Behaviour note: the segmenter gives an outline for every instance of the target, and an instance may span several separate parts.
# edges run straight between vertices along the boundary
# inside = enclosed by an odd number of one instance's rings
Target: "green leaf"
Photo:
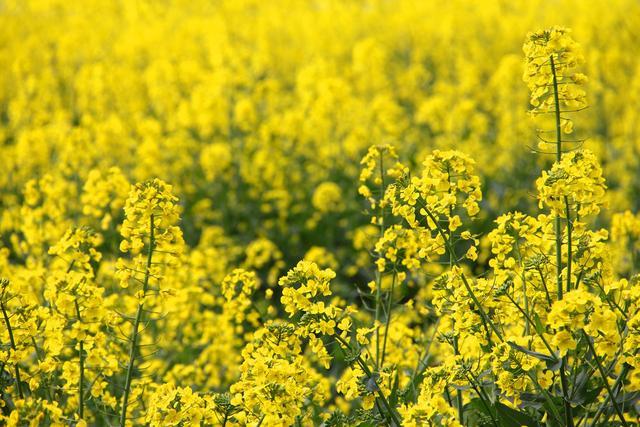
[[[535,312],[533,314],[534,325],[535,323],[535,328],[538,334],[542,334],[546,332],[545,329],[545,328],[540,319],[539,315]]]
[[[524,426],[531,427],[539,427],[541,424],[525,412],[519,411],[509,407],[497,401],[495,405],[500,427],[520,427]]]
[[[602,387],[589,388],[591,375],[589,367],[585,365],[578,372],[575,376],[573,382],[574,384],[573,389],[573,393],[570,395],[569,402],[575,406],[587,405],[588,404],[594,402],[602,389]]]
[[[466,425],[476,425],[478,426],[493,425],[492,419],[496,421],[500,427],[520,427],[524,426],[531,427],[541,427],[540,423],[527,413],[509,407],[499,402],[492,403],[488,402],[488,408],[480,398],[473,398],[465,407],[465,414],[468,414],[468,419],[465,415],[466,421]]]
[[[400,375],[396,374],[394,380],[392,389],[389,398],[389,404],[395,407],[398,403],[399,376]]]
[[[555,355],[551,356],[541,353],[530,350],[511,342],[508,342],[509,345],[516,350],[522,352],[538,359],[544,361],[548,364],[549,363],[556,363],[559,359],[555,357]]]
[[[493,425],[492,420],[497,420],[497,415],[495,409],[492,405],[487,408],[480,398],[474,398],[466,404],[464,408],[465,420],[465,425],[470,426],[482,426]]]
[[[560,358],[557,359],[553,361],[547,361],[546,363],[547,369],[553,372],[558,371],[562,366],[562,359],[558,359]]]

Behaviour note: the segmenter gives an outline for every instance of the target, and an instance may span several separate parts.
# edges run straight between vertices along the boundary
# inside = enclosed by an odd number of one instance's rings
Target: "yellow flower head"
[[[554,88],[554,73],[558,91],[560,107],[572,110],[583,108],[586,104],[585,91],[579,87],[587,81],[585,74],[576,72],[575,68],[584,62],[580,47],[570,36],[570,30],[562,27],[552,27],[552,28],[529,33],[523,47],[525,55],[525,65],[524,80],[532,93],[530,101],[534,111],[544,112],[555,111]],[[569,130],[568,126],[565,131]]]
[[[539,204],[541,208],[546,207],[550,209],[553,215],[566,217],[567,204],[570,209],[581,217],[592,214],[597,214],[605,203],[604,199],[606,187],[604,178],[602,174],[602,170],[596,157],[590,150],[581,150],[563,154],[560,162],[555,162],[550,171],[543,171],[542,175],[536,182]]]

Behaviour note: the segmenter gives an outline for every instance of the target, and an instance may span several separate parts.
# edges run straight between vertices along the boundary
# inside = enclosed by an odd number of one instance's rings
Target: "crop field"
[[[0,426],[182,426],[265,427],[316,426],[627,427],[640,425],[640,1],[631,0],[0,0]]]

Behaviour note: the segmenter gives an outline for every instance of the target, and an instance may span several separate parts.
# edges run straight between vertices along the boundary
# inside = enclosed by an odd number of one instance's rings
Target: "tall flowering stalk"
[[[447,253],[449,268],[433,283],[433,306],[438,310],[440,339],[448,345],[451,357],[439,366],[429,367],[422,372],[423,384],[418,399],[401,410],[404,425],[417,425],[431,423],[453,425],[473,423],[479,417],[496,426],[517,421],[519,425],[534,425],[541,417],[553,425],[573,426],[577,418],[597,420],[605,414],[614,414],[626,426],[625,411],[619,400],[630,368],[619,362],[631,339],[627,313],[617,301],[614,289],[626,289],[627,281],[616,283],[608,267],[605,249],[606,230],[590,231],[583,218],[598,214],[604,203],[606,185],[596,157],[592,152],[568,145],[579,141],[563,138],[573,132],[573,124],[566,115],[584,107],[584,91],[579,87],[587,79],[572,69],[582,61],[576,44],[568,36],[568,31],[558,28],[531,34],[525,47],[528,56],[525,77],[531,87],[533,114],[550,114],[555,124],[556,161],[536,182],[539,206],[549,213],[533,217],[517,212],[504,215],[496,220],[497,226],[488,236],[493,256],[489,263],[493,274],[473,279],[465,269],[464,258],[475,261],[477,240],[467,231],[458,231],[463,223],[456,211],[463,207],[468,217],[476,215],[481,192],[470,159],[457,152],[435,152],[428,158],[422,175],[401,179],[387,196],[393,214],[403,219],[403,224],[390,226],[384,245],[385,263],[397,264],[399,248],[411,248],[410,241],[418,241],[418,250],[403,250],[403,262],[435,261]],[[613,387],[605,382],[614,372],[619,375]],[[464,257],[457,254],[465,241],[468,249]],[[606,392],[606,399],[596,402],[601,391]],[[458,389],[455,398],[449,389],[452,385]],[[634,296],[625,302],[633,306]],[[493,380],[487,380],[487,372],[491,372]]]
[[[526,67],[524,78],[531,92],[532,113],[553,114],[555,122],[555,150],[556,162],[561,162],[563,151],[563,133],[573,133],[573,122],[562,114],[578,110],[586,107],[585,91],[579,87],[587,80],[583,74],[575,72],[575,67],[584,61],[578,45],[570,36],[570,31],[561,27],[555,27],[551,29],[530,33],[523,48],[526,58]],[[563,296],[563,268],[562,250],[563,234],[562,217],[566,218],[568,255],[566,265],[566,292],[571,290],[572,249],[571,244],[573,226],[569,204],[568,195],[563,195],[560,199],[565,203],[561,210],[555,212],[556,270],[557,297],[560,301]],[[565,403],[566,421],[569,426],[573,426],[573,418],[568,393],[568,387],[564,366],[561,369],[562,385]],[[566,359],[562,364],[566,366]]]
[[[118,275],[121,287],[128,288],[131,282],[142,284],[135,294],[138,303],[129,340],[128,359],[120,415],[120,426],[125,427],[129,400],[139,348],[140,325],[145,322],[145,301],[152,291],[158,292],[163,273],[163,267],[169,264],[175,264],[178,249],[182,241],[182,233],[177,224],[179,220],[179,208],[176,197],[172,193],[171,186],[158,179],[134,185],[125,204],[125,219],[120,230],[123,240],[120,245],[121,251],[131,253],[132,259],[129,263],[120,258],[118,262]],[[160,256],[160,263],[156,258]]]
[[[595,155],[586,150],[567,150],[564,143],[575,143],[581,140],[565,140],[564,135],[573,133],[573,122],[565,115],[586,108],[586,93],[581,87],[587,80],[585,75],[576,71],[576,66],[584,62],[579,46],[570,36],[570,31],[559,26],[529,34],[525,43],[526,67],[524,78],[531,91],[532,113],[553,114],[555,125],[555,162],[549,171],[544,171],[536,183],[540,207],[549,209],[554,219],[555,230],[557,299],[552,305],[548,320],[551,328],[557,330],[552,343],[560,348],[561,362],[559,368],[566,426],[574,426],[574,410],[571,396],[578,380],[574,373],[580,361],[580,353],[594,361],[614,410],[623,426],[628,424],[608,381],[609,374],[605,370],[600,359],[614,353],[612,346],[626,336],[626,328],[619,336],[616,314],[598,298],[583,289],[589,282],[597,284],[607,273],[601,270],[597,273],[601,278],[586,278],[584,254],[597,259],[597,235],[587,231],[582,219],[586,216],[597,214],[604,203],[605,181]],[[601,297],[613,309],[611,295],[604,291]],[[566,321],[574,309],[581,313],[571,322]],[[616,365],[615,358],[607,369],[613,369]],[[573,368],[570,364],[570,353],[574,356]],[[588,316],[589,321],[584,323],[583,316]],[[625,373],[624,367],[619,378]],[[584,341],[587,346],[579,346]],[[627,323],[625,318],[620,324]]]
[[[362,167],[359,178],[360,184],[359,193],[367,199],[372,212],[371,223],[378,228],[377,242],[374,249],[377,267],[374,273],[374,280],[369,284],[373,297],[374,322],[373,328],[375,336],[374,347],[373,370],[369,370],[364,361],[358,362],[366,377],[375,379],[384,369],[394,306],[395,291],[406,278],[406,273],[392,266],[389,262],[389,257],[394,264],[397,259],[396,234],[399,228],[387,223],[387,216],[392,203],[388,192],[394,188],[393,183],[407,173],[407,168],[399,161],[395,146],[384,144],[370,147],[367,153],[361,161]],[[381,393],[378,398],[384,407],[380,412],[386,411],[388,417],[392,418],[395,424],[400,423],[391,407]],[[344,339],[341,344],[346,350],[350,347]]]
[[[66,319],[69,339],[75,342],[77,353],[78,375],[64,375],[65,381],[71,384],[77,383],[78,416],[79,420],[85,420],[85,383],[87,375],[85,364],[87,349],[96,355],[96,341],[100,341],[103,336],[102,327],[108,321],[103,305],[102,290],[95,283],[92,262],[96,264],[101,258],[101,254],[95,249],[101,242],[100,237],[88,227],[69,229],[58,243],[49,249],[49,254],[55,256],[60,264],[58,271],[51,275],[45,294],[55,307],[57,312]],[[63,372],[72,370],[70,369],[63,366]],[[99,369],[98,365],[92,368]]]

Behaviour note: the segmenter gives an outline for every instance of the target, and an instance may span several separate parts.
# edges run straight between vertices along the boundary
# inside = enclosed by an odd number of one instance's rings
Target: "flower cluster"
[[[222,294],[225,300],[224,309],[228,314],[232,315],[237,323],[242,323],[248,316],[247,320],[255,324],[258,322],[259,313],[253,311],[247,315],[247,312],[253,304],[252,300],[253,294],[259,287],[259,281],[254,272],[250,272],[242,269],[235,269],[225,277],[221,284],[222,288]]]
[[[122,252],[129,252],[133,257],[133,262],[130,266],[125,264],[124,260],[119,260],[118,269],[118,276],[122,287],[127,288],[132,278],[139,278],[140,274],[148,274],[148,285],[156,286],[161,279],[161,264],[156,262],[155,266],[149,262],[150,254],[154,252],[159,253],[165,263],[175,263],[177,255],[181,248],[182,242],[182,232],[177,225],[180,209],[177,203],[177,198],[173,195],[171,186],[156,179],[132,186],[124,208],[125,218],[120,230],[123,239],[119,247]],[[147,253],[142,253],[146,247]]]
[[[406,166],[398,161],[398,155],[394,146],[390,145],[381,145],[377,146],[371,146],[360,162],[362,166],[359,177],[360,185],[358,193],[367,199],[372,209],[384,209],[388,202],[385,198],[386,185],[391,181],[396,180],[407,172]],[[375,224],[379,223],[383,220],[382,216],[372,216],[372,223]],[[387,166],[385,168],[385,162],[387,162]]]
[[[154,427],[167,426],[197,425],[206,424],[212,425],[219,421],[215,412],[213,399],[209,397],[205,398],[195,393],[188,387],[177,387],[173,384],[168,383],[160,386],[152,393],[149,399],[150,409],[146,415],[145,420],[149,425]]]
[[[335,318],[339,315],[340,309],[334,305],[326,302],[326,297],[331,296],[330,282],[335,276],[335,272],[329,269],[322,270],[314,263],[306,261],[301,261],[279,280],[279,285],[283,287],[281,301],[285,311],[290,317],[298,316],[304,327],[301,329],[305,335],[312,334],[333,335],[336,324]]]
[[[302,355],[300,338],[294,334],[294,328],[287,325],[274,323],[269,324],[255,332],[252,342],[246,345],[242,352],[243,360],[241,378],[229,388],[232,395],[231,403],[243,410],[233,417],[240,423],[255,423],[267,425],[293,425],[309,416],[303,412],[307,401],[322,405],[328,396],[328,387],[327,380],[314,371]]]
[[[548,325],[556,331],[551,342],[558,348],[560,354],[564,355],[570,350],[576,350],[577,340],[581,338],[580,331],[584,329],[594,340],[596,349],[599,355],[603,354],[613,358],[620,345],[620,332],[618,328],[618,315],[605,303],[596,296],[584,290],[578,289],[567,293],[561,301],[556,301],[552,307],[547,319]]]
[[[605,203],[605,195],[606,185],[599,162],[593,153],[587,150],[579,150],[562,155],[560,162],[555,163],[550,170],[543,172],[536,182],[539,204],[540,208],[547,207],[554,216],[566,217],[572,213],[576,213],[580,217],[597,214]]]
[[[126,201],[125,209],[125,218],[120,231],[123,238],[119,248],[123,252],[129,252],[133,255],[138,255],[145,246],[145,242],[152,238],[156,247],[165,250],[180,242],[181,238],[181,231],[176,225],[179,218],[179,208],[177,204],[177,199],[172,193],[172,187],[157,179],[133,186]]]
[[[586,93],[581,87],[587,80],[585,75],[574,70],[585,61],[579,45],[571,38],[569,29],[562,27],[554,27],[552,28],[529,33],[523,48],[526,59],[524,77],[531,93],[530,103],[533,107],[533,111],[544,113],[556,110],[556,102],[554,94],[556,94],[561,108],[572,110],[580,109],[586,106]],[[570,119],[563,119],[563,129],[564,133],[571,133],[574,125]],[[557,86],[557,93],[553,88]]]
[[[81,198],[83,214],[93,217],[99,220],[100,228],[104,230],[108,229],[118,217],[124,205],[128,195],[127,190],[130,186],[129,182],[119,168],[113,167],[103,174],[99,169],[94,169],[90,171],[85,182]]]
[[[416,218],[423,217],[432,228],[434,223],[444,217],[448,223],[447,227],[449,231],[454,232],[461,226],[461,218],[454,213],[460,205],[469,217],[475,217],[479,211],[479,203],[482,199],[479,177],[474,174],[475,162],[463,153],[455,151],[434,151],[424,162],[421,176],[412,177],[406,185],[401,188],[398,196],[400,203],[394,207],[394,213],[404,218],[410,226],[416,226]]]

